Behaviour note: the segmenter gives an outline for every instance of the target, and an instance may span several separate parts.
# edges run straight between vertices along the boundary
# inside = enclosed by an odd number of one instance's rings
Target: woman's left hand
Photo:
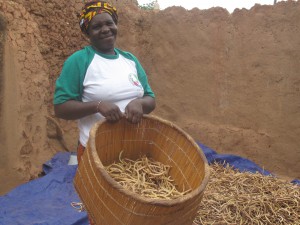
[[[134,100],[133,100],[126,106],[125,111],[126,119],[130,122],[134,123],[138,123],[140,122],[143,115],[143,106],[141,100],[142,99],[136,99]]]

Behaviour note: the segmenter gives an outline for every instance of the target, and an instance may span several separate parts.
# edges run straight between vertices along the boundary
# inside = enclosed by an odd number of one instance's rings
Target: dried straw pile
[[[226,166],[215,164],[211,166],[211,176],[198,212],[198,214],[194,221],[194,224],[264,224],[262,225],[271,224],[287,224],[300,225],[300,186],[292,184],[271,176],[264,176],[257,173],[255,174],[246,172],[241,173],[226,165]]]

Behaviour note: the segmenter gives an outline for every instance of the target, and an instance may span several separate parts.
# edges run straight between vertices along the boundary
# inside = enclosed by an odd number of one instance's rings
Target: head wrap
[[[90,23],[90,22],[95,15],[103,13],[107,13],[111,15],[114,22],[115,22],[116,25],[118,21],[117,9],[108,3],[103,1],[91,1],[87,3],[86,3],[82,10],[80,14],[80,27],[82,32],[86,34],[87,34],[88,27]]]

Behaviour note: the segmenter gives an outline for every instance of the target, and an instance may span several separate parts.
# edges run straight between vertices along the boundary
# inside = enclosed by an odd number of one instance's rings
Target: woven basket
[[[91,130],[89,139],[86,150],[81,159],[74,181],[75,187],[89,214],[97,225],[117,225],[121,224],[132,225],[157,225],[164,224],[177,225],[192,224],[196,214],[209,178],[209,167],[206,159],[203,153],[199,147],[188,134],[172,123],[157,117],[146,115],[139,124],[131,124],[125,118],[116,123],[109,123],[104,120],[95,124]],[[192,191],[182,197],[171,200],[156,199],[146,198],[125,189],[118,183],[109,176],[104,167],[114,162],[118,161],[119,154],[123,149],[122,158],[127,158],[135,160],[144,155],[162,163],[171,166],[170,175],[175,181],[180,191],[188,189],[192,189]]]

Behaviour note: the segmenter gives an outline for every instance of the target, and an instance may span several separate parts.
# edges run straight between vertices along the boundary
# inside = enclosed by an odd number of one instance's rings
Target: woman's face
[[[112,18],[110,14],[106,13],[101,13],[93,17],[89,25],[88,30],[88,36],[91,42],[91,45],[98,51],[105,54],[115,54],[114,51],[114,45],[116,40],[117,32],[117,27]]]

